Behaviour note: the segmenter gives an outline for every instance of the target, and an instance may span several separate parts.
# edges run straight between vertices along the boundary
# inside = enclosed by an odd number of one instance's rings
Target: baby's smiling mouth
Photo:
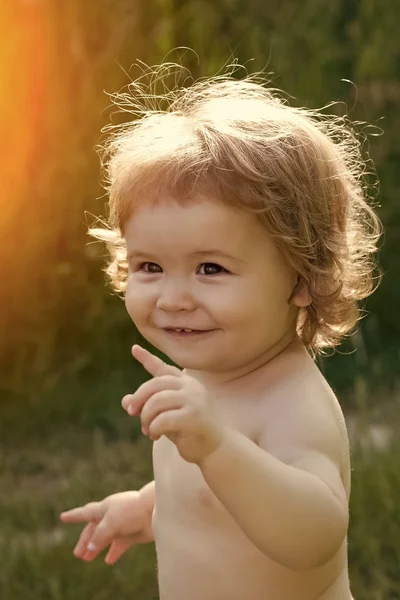
[[[185,336],[196,335],[205,334],[210,332],[214,330],[200,330],[185,328],[163,328],[167,333],[178,336]]]

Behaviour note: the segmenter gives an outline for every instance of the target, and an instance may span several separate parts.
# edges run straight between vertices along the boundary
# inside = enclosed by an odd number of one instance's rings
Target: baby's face
[[[144,207],[136,210],[126,225],[125,233],[129,265],[129,271],[126,295],[126,308],[137,328],[146,339],[181,367],[206,372],[232,372],[255,362],[294,330],[297,308],[288,302],[296,282],[296,276],[289,268],[265,229],[254,215],[208,200],[202,200],[184,207],[167,198],[161,205]]]

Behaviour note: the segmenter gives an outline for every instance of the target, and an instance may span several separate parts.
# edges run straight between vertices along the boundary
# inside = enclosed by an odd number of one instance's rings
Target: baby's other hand
[[[65,523],[76,523],[87,522],[74,549],[74,556],[86,561],[91,561],[101,553],[106,547],[111,545],[105,559],[106,564],[114,564],[131,545],[146,543],[152,541],[151,516],[140,498],[138,491],[128,491],[111,495],[98,502],[91,502],[83,506],[61,513],[60,518]]]

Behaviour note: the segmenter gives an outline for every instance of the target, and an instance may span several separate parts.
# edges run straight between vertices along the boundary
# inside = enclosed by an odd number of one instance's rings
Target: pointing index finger
[[[84,506],[78,507],[61,513],[60,517],[63,522],[68,523],[78,523],[86,521],[99,521],[102,517],[102,511],[99,503],[92,502]]]
[[[135,344],[132,348],[132,354],[136,360],[138,360],[142,365],[149,373],[155,377],[157,376],[170,374],[179,375],[181,374],[181,371],[177,368],[167,364],[159,358],[140,346]]]

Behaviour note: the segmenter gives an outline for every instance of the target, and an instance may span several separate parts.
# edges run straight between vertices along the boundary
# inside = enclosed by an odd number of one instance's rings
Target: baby
[[[133,84],[134,93],[115,97],[136,119],[113,132],[105,149],[110,201],[110,227],[91,232],[108,243],[112,258],[107,271],[116,289],[124,294],[127,311],[141,334],[179,367],[170,366],[137,344],[131,351],[152,377],[121,402],[128,415],[140,417],[143,432],[153,443],[154,480],[138,491],[125,491],[61,514],[65,523],[87,522],[73,553],[88,562],[110,545],[105,561],[112,565],[132,544],[156,543],[160,600],[351,600],[347,560],[348,509],[350,489],[349,445],[343,415],[335,396],[313,360],[325,348],[332,348],[353,329],[359,317],[357,302],[373,292],[373,256],[380,231],[379,219],[368,205],[362,183],[364,165],[356,137],[343,118],[323,116],[315,111],[291,107],[257,77],[233,78],[228,75],[179,88],[161,98],[144,93],[142,83]],[[136,97],[138,91],[155,105],[138,109]]]

